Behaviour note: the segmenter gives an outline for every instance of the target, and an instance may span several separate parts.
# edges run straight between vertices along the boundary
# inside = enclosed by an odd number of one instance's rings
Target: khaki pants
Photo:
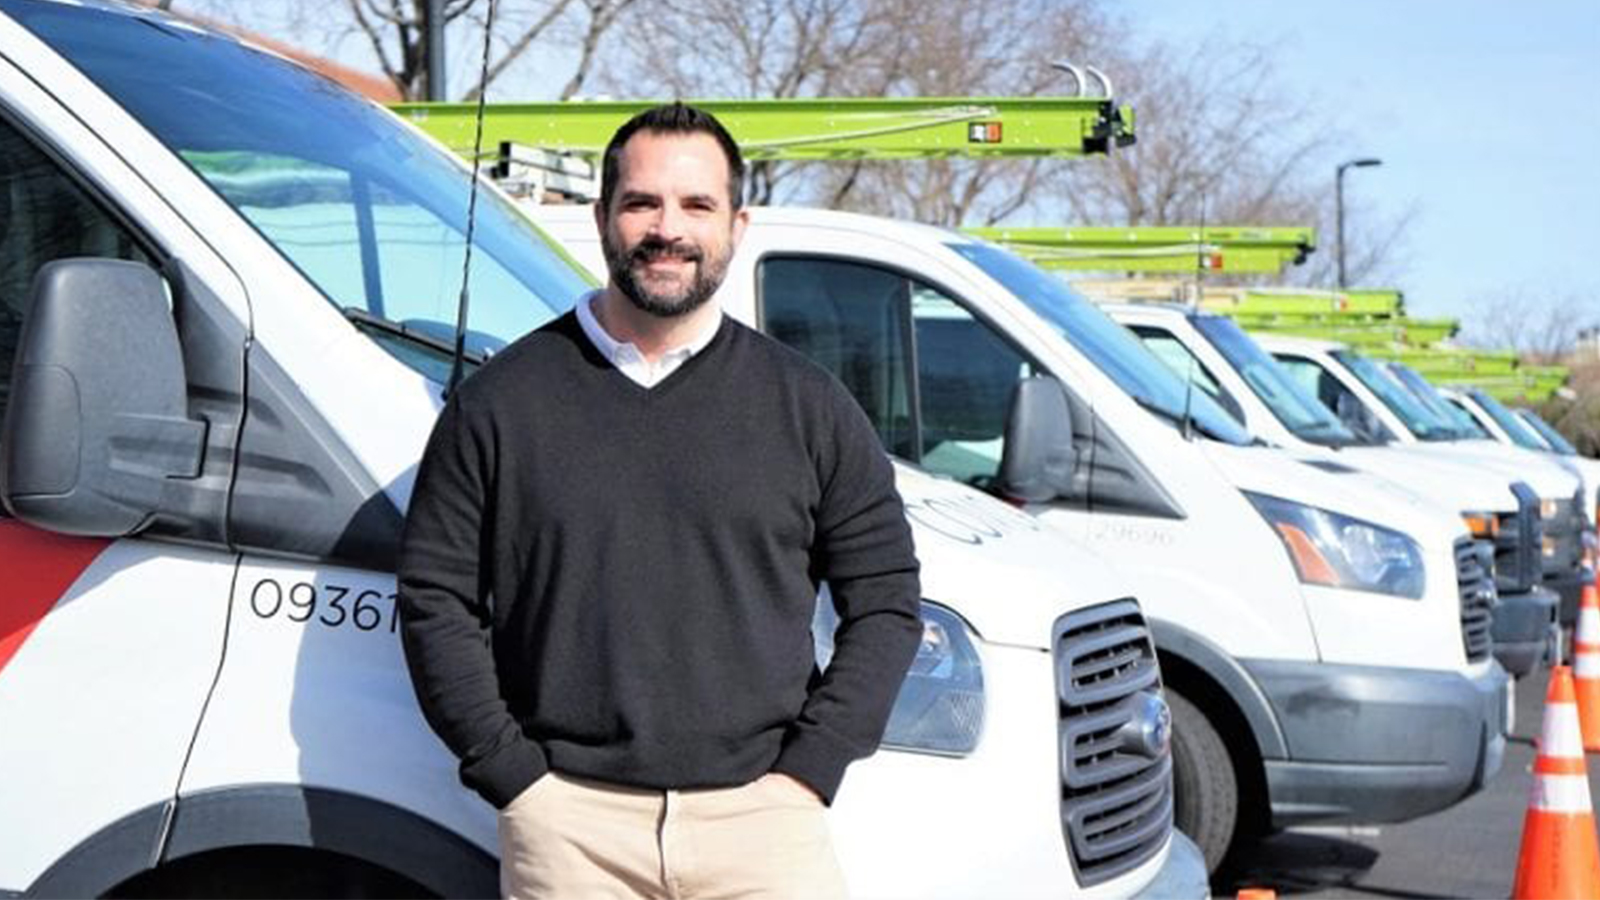
[[[550,772],[500,812],[501,890],[507,898],[661,898],[665,900],[710,900],[716,898],[821,900],[846,897],[843,879],[833,852],[822,803],[800,785],[780,778],[761,779],[737,788],[675,791],[640,790]]]

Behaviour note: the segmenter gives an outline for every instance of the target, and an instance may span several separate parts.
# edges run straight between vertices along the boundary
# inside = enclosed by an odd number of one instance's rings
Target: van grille
[[[1501,594],[1521,593],[1532,589],[1542,578],[1540,551],[1542,531],[1538,496],[1527,484],[1519,482],[1510,485],[1517,502],[1517,511],[1500,514],[1499,536],[1494,541],[1493,572],[1497,589]]]
[[[1487,658],[1492,648],[1492,610],[1498,599],[1494,582],[1489,576],[1485,558],[1488,551],[1472,541],[1464,538],[1456,542],[1455,551],[1464,647],[1468,661],[1474,662]]]
[[[1160,675],[1153,642],[1137,603],[1130,598],[1071,613],[1055,622],[1053,647],[1058,699],[1062,826],[1079,885],[1088,886],[1114,878],[1153,857],[1165,843],[1173,825],[1173,802],[1170,747],[1170,715],[1160,694]]]

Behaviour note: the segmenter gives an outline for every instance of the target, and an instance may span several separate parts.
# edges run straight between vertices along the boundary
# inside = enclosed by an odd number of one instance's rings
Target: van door
[[[5,784],[0,852],[0,891],[96,896],[158,857],[189,748],[220,661],[236,556],[203,536],[220,533],[232,438],[239,398],[220,386],[202,398],[191,393],[190,415],[209,422],[207,464],[200,478],[173,487],[194,503],[188,524],[162,526],[187,544],[143,537],[107,540],[48,533],[0,513],[0,721],[0,780]],[[195,291],[244,303],[242,288],[111,149],[17,69],[0,58],[0,415],[9,403],[13,357],[28,313],[33,276],[45,262],[70,257],[101,257],[141,262],[164,272],[174,302]],[[188,354],[202,324],[190,320],[179,327]],[[190,358],[185,368],[214,369],[227,360]],[[243,341],[231,348],[210,347],[232,357],[237,374]]]

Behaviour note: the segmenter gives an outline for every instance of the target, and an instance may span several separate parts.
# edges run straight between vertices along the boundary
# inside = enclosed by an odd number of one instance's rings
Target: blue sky
[[[1384,166],[1346,173],[1346,194],[1391,216],[1416,205],[1400,284],[1413,314],[1471,317],[1471,300],[1513,290],[1584,305],[1586,319],[1600,323],[1600,3],[1595,0],[1531,0],[1522,4],[1484,0],[1347,0],[1315,2],[1142,0],[1113,7],[1141,32],[1180,43],[1212,36],[1272,46],[1287,90],[1309,97],[1340,127],[1348,157],[1372,155],[1384,159]],[[1333,235],[1323,235],[1319,252],[1333,252]]]
[[[1600,0],[1317,0],[1106,0],[1107,11],[1126,20],[1134,33],[1185,44],[1213,36],[1272,47],[1286,93],[1308,98],[1344,138],[1327,162],[1330,192],[1335,161],[1356,156],[1380,156],[1385,165],[1349,173],[1345,183],[1350,206],[1390,218],[1414,208],[1398,282],[1414,315],[1472,317],[1474,300],[1509,292],[1584,305],[1583,320],[1600,324]],[[499,101],[511,94],[546,96],[571,67],[568,59],[543,60],[563,73],[555,80],[536,66],[515,66],[490,94]],[[268,33],[283,35],[287,5],[278,0],[208,0]],[[369,49],[348,34],[333,51],[349,63],[375,71]],[[467,76],[457,71],[477,50],[452,47],[452,84]],[[1333,254],[1333,234],[1323,235],[1319,252]],[[1159,124],[1141,118],[1142,130]]]

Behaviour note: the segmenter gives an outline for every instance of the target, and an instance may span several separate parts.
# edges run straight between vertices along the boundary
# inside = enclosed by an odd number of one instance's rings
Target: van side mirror
[[[999,474],[999,488],[1007,497],[1025,502],[1045,502],[1071,494],[1076,455],[1073,445],[1072,414],[1064,388],[1053,376],[1037,375],[1018,381],[1012,395]]]
[[[161,277],[146,264],[107,259],[65,259],[45,264],[34,278],[32,303],[25,318],[14,365],[11,395],[0,435],[0,499],[17,518],[42,528],[72,534],[111,537],[131,534],[145,527],[160,508],[168,478],[199,477],[207,426],[188,418],[184,370],[178,336]]]

